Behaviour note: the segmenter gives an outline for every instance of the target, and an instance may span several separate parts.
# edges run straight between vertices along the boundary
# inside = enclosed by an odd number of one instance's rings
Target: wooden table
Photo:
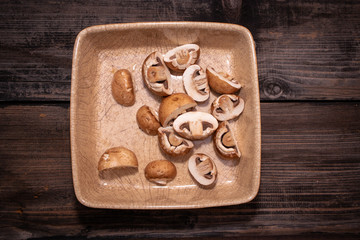
[[[73,239],[97,238],[101,239],[124,238],[189,238],[200,237],[205,239],[246,237],[252,239],[264,238],[269,239],[360,239],[360,16],[360,2],[356,0],[344,1],[315,0],[311,1],[244,1],[240,10],[232,9],[230,5],[223,6],[220,1],[185,0],[181,1],[147,1],[143,0],[127,1],[61,1],[1,1],[0,32],[0,154],[1,158],[0,171],[0,239],[62,239],[66,237]],[[176,20],[226,22],[236,23],[247,27],[252,33],[256,42],[260,91],[261,95],[262,145],[261,185],[258,196],[248,204],[193,210],[113,210],[91,209],[80,204],[75,197],[72,181],[69,134],[69,111],[72,53],[75,37],[85,27],[101,24],[146,21],[172,21]]]

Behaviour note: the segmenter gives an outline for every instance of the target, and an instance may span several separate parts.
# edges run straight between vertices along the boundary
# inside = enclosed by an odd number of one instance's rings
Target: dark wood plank
[[[243,1],[240,14],[229,5],[225,9],[220,1],[187,0],[183,1],[145,1],[141,0],[129,1],[115,1],[44,1],[40,4],[36,1],[1,1],[0,6],[3,10],[0,16],[0,101],[50,100],[68,101],[70,96],[71,62],[73,45],[77,34],[84,28],[92,25],[127,22],[152,21],[205,21],[237,23],[249,28],[253,34],[257,45],[261,99],[266,100],[319,100],[343,100],[360,99],[359,67],[360,59],[360,4],[358,0],[344,1],[327,1],[323,0],[309,1]]]
[[[14,105],[0,104],[0,154],[1,158],[0,173],[0,230],[0,238],[7,239],[42,238],[54,237],[60,239],[65,236],[81,239],[94,237],[111,238],[115,237],[138,238],[177,238],[196,237],[211,238],[246,236],[254,238],[266,236],[270,239],[304,238],[317,239],[358,238],[360,233],[360,107],[359,102],[347,102],[289,103],[261,103],[262,125],[262,169],[261,186],[258,196],[248,204],[206,209],[188,210],[143,211],[139,210],[107,210],[87,208],[78,203],[73,190],[71,170],[69,132],[69,105],[65,103],[40,105],[36,104]]]

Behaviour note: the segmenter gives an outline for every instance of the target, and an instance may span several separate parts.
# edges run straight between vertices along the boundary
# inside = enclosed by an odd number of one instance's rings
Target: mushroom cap
[[[215,147],[215,148],[220,155],[225,158],[230,159],[239,158],[241,157],[241,153],[239,149],[238,144],[232,130],[231,130],[230,126],[227,121],[223,121],[225,122],[221,122],[215,134],[213,139]]]
[[[196,44],[186,44],[174,48],[168,51],[164,56],[164,61],[167,66],[172,70],[176,72],[181,72],[185,71],[186,68],[195,63],[198,59],[200,55],[200,47]]]
[[[222,121],[230,120],[235,118],[240,115],[243,111],[244,107],[244,100],[238,96],[231,94],[223,94],[214,100],[211,107],[211,112],[212,114],[217,120]]]
[[[137,112],[136,114],[136,118],[139,128],[146,133],[150,135],[157,135],[157,131],[160,126],[159,120],[158,118],[158,114],[155,110],[148,106],[144,105],[145,106],[140,107]]]
[[[138,167],[138,162],[135,154],[130,150],[124,147],[116,147],[108,149],[102,154],[102,155],[98,163],[98,170],[101,171],[108,169],[118,168],[133,167]]]
[[[144,61],[142,67],[142,74],[143,80],[148,89],[155,94],[159,96],[166,96],[171,95],[173,91],[172,86],[172,81],[170,73],[163,60],[163,56],[158,52],[153,52],[147,56],[147,57]]]
[[[175,165],[171,162],[167,160],[157,160],[150,162],[145,168],[145,177],[150,181],[156,183],[160,185],[165,185],[170,181],[174,179],[177,173],[177,171]]]
[[[191,97],[184,93],[175,93],[163,99],[160,105],[159,110],[159,119],[162,126],[167,126],[172,123],[170,122],[174,119],[181,114],[184,113],[189,110],[196,107],[197,105],[196,103]]]
[[[190,65],[185,71],[183,75],[183,81],[185,90],[187,94],[191,96],[194,100],[198,102],[202,102],[206,101],[209,97],[210,95],[210,91],[207,78],[206,73],[199,65]]]
[[[127,69],[121,69],[117,71],[116,71],[113,77],[112,84],[111,83],[112,94],[117,103],[122,105],[125,106],[132,106],[135,102],[135,97],[132,79],[131,74]]]
[[[160,148],[166,153],[172,156],[181,156],[186,154],[195,146],[192,142],[177,135],[173,129],[173,127],[165,127],[167,128],[160,127],[158,130],[158,137]]]
[[[206,73],[208,77],[209,84],[211,89],[218,93],[223,94],[229,94],[234,93],[240,89],[241,88],[241,84],[236,80],[230,76],[226,74],[216,72],[211,66],[206,69]]]
[[[181,136],[191,140],[200,140],[204,139],[212,134],[218,127],[218,121],[211,114],[203,112],[188,112],[183,114],[176,118],[173,124],[174,130]]]
[[[217,177],[217,171],[216,166],[214,162],[210,157],[205,154],[201,153],[198,153],[191,156],[188,162],[188,169],[193,178],[200,184],[204,186],[208,186],[214,183]]]

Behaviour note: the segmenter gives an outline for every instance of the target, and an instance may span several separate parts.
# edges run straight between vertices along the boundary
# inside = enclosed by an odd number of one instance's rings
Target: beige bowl
[[[251,201],[257,194],[260,181],[261,141],[259,93],[256,58],[254,42],[250,32],[242,26],[230,24],[195,22],[151,22],[147,23],[115,24],[88,27],[78,34],[74,48],[72,72],[71,103],[71,152],[74,188],[78,200],[87,207],[121,209],[167,209],[198,208],[239,204]],[[240,117],[230,122],[238,142],[242,155],[240,160],[226,160],[217,155],[211,137],[201,141],[194,141],[194,150],[185,156],[173,158],[162,152],[158,145],[157,136],[149,136],[140,130],[136,121],[136,112],[143,104],[158,109],[162,98],[152,94],[144,85],[141,74],[141,66],[148,53],[158,51],[163,54],[175,47],[187,43],[197,43],[201,50],[198,64],[203,67],[212,66],[236,77],[243,87],[238,94],[245,102],[245,108]],[[97,166],[102,153],[108,148],[122,146],[131,150],[136,154],[139,166],[137,171],[128,171],[115,172],[106,178],[99,176]],[[192,153],[205,153],[213,159],[217,167],[218,175],[216,184],[211,188],[203,188],[193,180],[187,169],[187,161]],[[111,81],[116,70],[125,68],[131,71],[135,93],[135,105],[128,107],[117,104],[111,94]],[[145,180],[144,169],[149,162],[164,158],[173,162],[177,169],[177,177],[165,186],[160,186]],[[218,95],[212,91],[209,100],[196,106],[199,111],[210,112],[212,102]],[[180,76],[171,75],[175,82],[175,92],[184,92]]]

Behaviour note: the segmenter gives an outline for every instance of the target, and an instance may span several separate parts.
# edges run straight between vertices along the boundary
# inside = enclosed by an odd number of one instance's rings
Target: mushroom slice
[[[190,157],[190,158],[188,162],[188,169],[190,173],[196,181],[200,184],[204,186],[208,186],[215,182],[215,181],[217,177],[217,171],[216,166],[214,162],[210,157],[205,154],[199,153],[197,153]]]
[[[137,168],[138,166],[138,162],[135,154],[130,150],[124,147],[115,147],[106,150],[101,157],[98,163],[98,170],[101,171],[108,169],[121,168],[132,167]]]
[[[160,127],[158,130],[158,134],[159,144],[162,150],[166,153],[172,156],[181,156],[187,154],[194,146],[194,144],[190,141],[181,137],[176,134],[172,127],[165,127],[167,128]]]
[[[166,96],[171,95],[173,91],[171,77],[170,73],[163,60],[163,56],[157,52],[152,52],[144,61],[142,67],[142,74],[143,80],[146,86],[155,94],[159,96]]]
[[[181,136],[191,140],[200,140],[204,139],[213,133],[218,127],[218,121],[211,114],[203,112],[188,112],[183,114],[176,118],[173,124],[174,130]]]
[[[208,67],[206,71],[206,75],[207,74],[210,87],[212,89],[216,92],[222,94],[229,94],[234,93],[240,89],[241,88],[241,84],[235,78],[231,76],[226,73],[220,72],[215,71],[215,69],[211,67]]]
[[[179,46],[167,52],[164,56],[164,61],[167,66],[172,70],[176,72],[184,72],[186,68],[195,63],[198,59],[200,55],[200,48],[198,45],[194,44],[184,44],[186,45]]]
[[[167,160],[157,160],[150,162],[145,168],[145,175],[146,179],[159,185],[165,185],[170,181],[172,181],[175,177],[177,173],[177,171],[175,165],[171,162]]]
[[[210,93],[210,91],[207,78],[206,73],[199,65],[190,65],[185,71],[183,75],[184,88],[188,95],[190,95],[194,100],[198,102],[202,102],[206,101],[209,97]]]
[[[212,114],[216,119],[220,121],[224,121],[236,118],[238,116],[243,112],[244,106],[244,100],[238,96],[231,94],[224,94],[215,99],[212,104],[211,111]]]
[[[228,159],[235,158],[239,158],[241,157],[241,153],[238,146],[237,142],[233,134],[227,121],[225,121],[221,123],[220,124],[213,139],[214,140],[214,144],[219,154],[225,158],[230,158]]]
[[[162,126],[164,127],[172,125],[174,119],[181,114],[194,109],[197,105],[196,103],[191,97],[184,93],[175,93],[163,99],[160,105],[159,110],[159,119]]]

